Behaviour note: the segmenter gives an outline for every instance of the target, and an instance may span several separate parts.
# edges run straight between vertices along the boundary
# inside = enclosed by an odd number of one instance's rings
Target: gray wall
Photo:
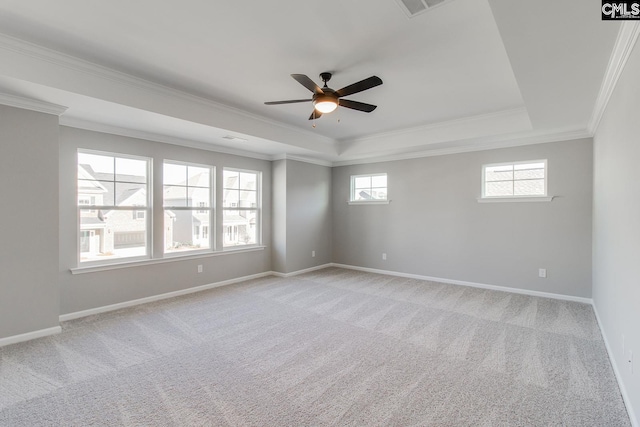
[[[594,269],[593,300],[602,324],[604,334],[609,344],[632,407],[628,408],[637,420],[640,415],[640,171],[640,138],[637,124],[640,110],[640,46],[636,44],[607,107],[594,139],[594,176],[593,265]],[[626,351],[633,351],[635,360],[634,375],[630,371],[629,364],[623,355],[623,334]]]
[[[333,258],[336,263],[449,279],[584,297],[591,297],[591,211],[592,189],[592,140],[578,140],[389,162],[338,167],[333,169]],[[548,158],[548,194],[558,196],[552,202],[478,203],[477,199],[481,193],[481,168],[483,164]],[[388,192],[391,203],[387,205],[348,205],[350,175],[384,172],[388,175]],[[538,268],[548,269],[548,279],[538,278]],[[382,252],[387,253],[387,261],[382,260]]]
[[[332,240],[331,177],[331,168],[292,160],[280,160],[273,163],[273,172],[274,190],[273,194],[274,212],[274,247],[273,268],[275,272],[289,273],[326,264],[332,262]],[[313,258],[312,251],[316,254]]]
[[[57,277],[58,231],[58,117],[0,105],[0,196],[4,203],[0,213],[0,233],[2,240],[0,247],[0,338],[6,337],[58,326],[59,304],[59,293]]]
[[[279,272],[286,272],[287,242],[287,160],[279,160],[272,163],[272,196],[273,210],[272,223],[273,228],[272,251],[272,258],[273,270]]]
[[[332,262],[332,243],[331,168],[287,159],[287,272],[292,272]],[[311,257],[313,250],[316,254],[315,258]]]
[[[60,257],[59,274],[61,315],[226,280],[259,273],[271,270],[271,162],[160,143],[64,127],[60,127]],[[251,252],[228,254],[106,271],[72,275],[69,269],[77,265],[76,196],[76,153],[78,148],[89,149],[144,156],[153,158],[153,180],[161,183],[163,159],[168,159],[216,166],[216,182],[222,182],[222,167],[230,167],[262,171],[263,188],[262,209],[262,240],[268,249]],[[163,240],[161,234],[154,237],[154,253],[162,253]],[[154,202],[157,207],[162,205],[162,188],[154,186]],[[162,209],[155,209],[153,219],[155,223],[163,223]],[[220,244],[222,219],[219,214],[216,219],[218,232],[217,239]],[[217,192],[217,207],[222,205],[222,194]],[[203,264],[203,273],[197,274],[197,264]]]

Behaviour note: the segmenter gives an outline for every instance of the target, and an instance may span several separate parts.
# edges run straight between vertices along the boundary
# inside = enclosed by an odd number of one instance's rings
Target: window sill
[[[503,197],[481,198],[477,199],[478,203],[493,203],[526,202],[550,202],[557,196],[537,197],[532,197],[524,196],[522,197]]]
[[[114,264],[108,264],[71,268],[70,270],[73,275],[120,269],[126,268],[143,266],[173,262],[205,258],[231,254],[244,253],[264,250],[267,246],[253,246],[249,247],[226,249],[220,251],[194,254],[181,256],[177,255],[166,256],[165,258],[151,259],[118,263]]]
[[[349,206],[350,205],[368,205],[385,204],[389,204],[391,200],[373,200],[371,201],[348,201]]]

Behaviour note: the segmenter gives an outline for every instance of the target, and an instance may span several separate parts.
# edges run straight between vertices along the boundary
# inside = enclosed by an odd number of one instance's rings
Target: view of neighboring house
[[[179,182],[178,185],[166,185],[163,194],[163,198],[165,209],[165,252],[210,248],[211,235],[210,186],[210,176],[208,170],[188,177],[188,186],[186,181]],[[194,209],[182,210],[178,207],[200,207],[203,209]]]
[[[223,200],[224,216],[223,220],[224,232],[223,242],[224,246],[231,246],[249,244],[254,244],[258,242],[256,223],[258,214],[258,204],[257,193],[258,179],[257,174],[230,170],[224,170]]]
[[[87,254],[105,253],[113,250],[113,243],[111,238],[110,243],[105,246],[106,231],[106,225],[102,213],[98,214],[98,210],[80,210],[80,249],[82,259]],[[86,165],[78,166],[78,204],[80,207],[85,206],[90,206],[103,205],[104,195],[107,191],[104,186],[95,180],[94,176],[89,173],[87,169],[91,169]]]
[[[117,183],[113,179],[113,174],[97,172],[88,164],[78,165],[78,204],[80,208],[80,251],[81,261],[90,261],[107,257],[140,256],[146,255],[147,217],[147,200],[146,177],[119,174]],[[121,207],[129,209],[113,209],[113,207]],[[85,209],[90,206],[96,209]],[[165,216],[172,215],[168,212]]]
[[[78,205],[80,209],[80,253],[81,261],[103,260],[110,257],[117,258],[122,257],[145,256],[148,225],[147,190],[146,177],[118,174],[116,181],[112,173],[96,172],[89,164],[78,164]],[[213,228],[211,223],[209,173],[200,173],[189,177],[189,185],[185,182],[175,185],[166,185],[163,193],[164,211],[164,251],[168,253],[210,248]],[[223,221],[223,246],[235,246],[257,243],[257,174],[224,170]]]

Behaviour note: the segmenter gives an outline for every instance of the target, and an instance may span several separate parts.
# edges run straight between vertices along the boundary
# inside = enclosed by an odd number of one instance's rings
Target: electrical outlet
[[[311,252],[311,256],[314,257],[316,256],[315,250]]]
[[[197,267],[197,271],[198,273],[202,273],[203,271],[203,265],[198,265]]]
[[[547,270],[543,268],[540,268],[539,271],[539,277],[542,278],[546,278],[547,276]]]
[[[382,253],[382,260],[386,260],[387,259],[387,255],[386,253]]]

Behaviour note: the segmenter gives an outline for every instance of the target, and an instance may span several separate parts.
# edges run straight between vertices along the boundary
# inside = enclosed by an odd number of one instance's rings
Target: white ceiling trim
[[[444,128],[463,127],[469,125],[473,125],[486,120],[505,119],[511,119],[517,116],[526,115],[527,111],[525,107],[521,107],[512,109],[466,117],[418,126],[398,129],[396,130],[369,135],[363,137],[340,140],[340,143],[368,142],[373,140],[398,137],[402,135],[422,133],[427,133]]]
[[[4,93],[0,93],[0,104],[23,109],[59,116],[67,110],[67,107],[55,104],[19,96],[12,95]]]
[[[271,161],[284,160],[292,160],[307,163],[313,164],[321,166],[332,167],[333,163],[329,161],[324,161],[324,160],[305,157],[286,154],[279,154],[271,157]]]
[[[328,161],[301,156],[287,154],[267,155],[248,151],[231,149],[212,144],[196,141],[113,126],[99,123],[61,116],[60,125],[86,130],[145,140],[153,142],[158,142],[233,155],[269,161],[284,160],[293,160],[328,167],[333,167],[394,161],[479,151],[494,149],[547,143],[587,138],[592,138],[592,134],[585,130],[566,131],[530,136],[511,136],[491,137],[474,140],[472,145],[399,153],[340,161]]]
[[[585,130],[566,131],[530,136],[513,136],[491,137],[474,140],[472,145],[393,154],[333,162],[301,156],[287,154],[267,155],[248,151],[231,149],[217,145],[124,128],[61,116],[60,125],[86,130],[151,141],[228,154],[268,161],[285,160],[291,160],[329,167],[333,167],[394,161],[479,151],[501,148],[505,148],[587,138],[592,138],[592,134]]]
[[[395,150],[402,149],[409,150],[438,143],[451,142],[489,137],[495,135],[516,134],[526,131],[531,131],[531,123],[526,108],[523,107],[457,119],[389,132],[342,142],[339,147],[340,155],[349,156],[361,156],[370,157],[383,154],[391,142]]]
[[[38,61],[42,61],[91,76],[95,78],[129,86],[139,90],[145,90],[165,96],[174,97],[212,109],[217,109],[229,114],[236,115],[307,136],[313,140],[318,140],[331,145],[348,143],[349,144],[419,133],[427,133],[445,127],[458,127],[472,124],[484,120],[501,119],[510,120],[516,115],[526,115],[527,111],[524,107],[446,121],[374,134],[359,138],[336,140],[318,134],[314,132],[273,120],[199,96],[176,89],[100,65],[48,48],[0,33],[0,48]]]
[[[175,97],[213,109],[218,109],[230,114],[239,115],[246,119],[252,119],[273,126],[302,134],[317,140],[322,140],[326,143],[335,144],[336,141],[331,138],[325,137],[313,132],[273,120],[199,96],[176,89],[100,65],[48,48],[0,33],[0,48],[9,51],[37,60],[43,61],[97,78],[160,94],[164,96]]]
[[[587,138],[593,137],[587,130],[571,130],[531,136],[509,136],[491,137],[474,140],[472,144],[463,146],[454,147],[384,155],[367,158],[360,158],[351,160],[337,161],[332,163],[333,167],[384,162],[454,154],[504,148],[564,141]]]
[[[232,149],[213,144],[168,136],[109,125],[62,116],[60,119],[60,125],[86,130],[145,140],[153,142],[159,142],[221,153],[263,160],[273,160],[270,155],[241,150]]]
[[[589,132],[593,135],[597,129],[623,70],[640,34],[640,22],[623,21],[620,28],[599,93],[594,108],[588,127]]]

